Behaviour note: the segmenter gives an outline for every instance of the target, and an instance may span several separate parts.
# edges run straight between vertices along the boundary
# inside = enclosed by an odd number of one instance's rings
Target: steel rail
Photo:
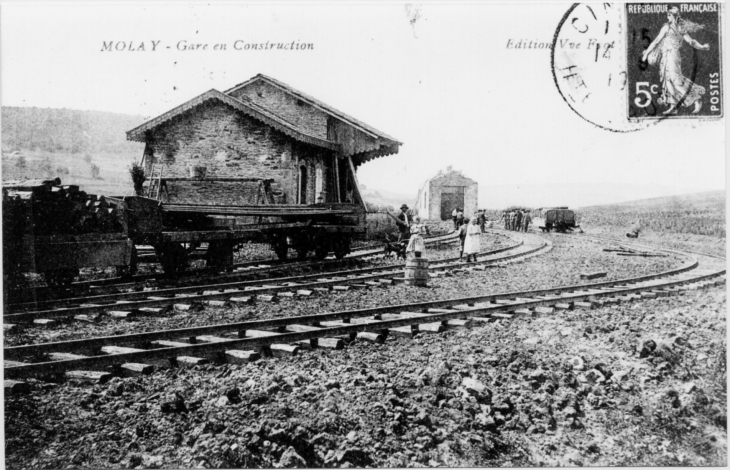
[[[290,333],[281,333],[271,336],[252,338],[233,338],[213,343],[205,343],[75,359],[10,366],[5,368],[5,378],[10,379],[38,377],[67,370],[71,368],[90,370],[116,365],[124,362],[137,363],[146,361],[163,360],[181,356],[199,356],[222,351],[231,348],[258,348],[280,343],[284,344],[326,337],[349,335],[361,332],[376,332],[406,326],[482,316],[490,317],[493,313],[514,311],[519,308],[533,308],[551,305],[560,302],[576,302],[604,297],[683,285],[690,282],[694,283],[724,274],[724,270],[688,279],[669,280],[650,286],[644,285],[594,292],[600,287],[638,282],[647,278],[684,272],[698,261],[694,260],[682,268],[657,274],[627,279],[530,291],[476,296],[435,301],[413,303],[305,316],[255,321],[145,333],[133,335],[100,338],[9,348],[4,349],[5,358],[40,354],[45,351],[74,350],[112,344],[124,344],[146,342],[164,338],[193,338],[200,335],[236,331],[240,337],[248,330],[281,327],[294,324],[318,324],[325,321],[344,320],[369,316],[375,317],[390,312],[417,310],[424,313],[422,317],[407,316],[401,319],[390,319],[349,325],[331,326],[313,331]],[[458,306],[466,306],[458,309],[429,313],[429,309],[453,308]],[[522,300],[506,304],[500,304],[495,301],[514,298]],[[557,298],[534,298],[557,293],[562,294]]]
[[[10,324],[31,322],[36,319],[49,319],[82,315],[95,315],[114,309],[127,311],[148,308],[166,307],[176,303],[197,302],[212,300],[226,300],[232,297],[240,296],[267,295],[296,290],[323,288],[344,284],[364,282],[369,280],[395,277],[401,271],[402,266],[384,268],[378,267],[327,273],[327,276],[336,278],[329,280],[318,280],[306,283],[294,283],[303,279],[317,279],[325,276],[321,273],[283,278],[269,279],[265,281],[245,281],[203,286],[197,286],[132,293],[136,296],[151,297],[162,297],[166,295],[185,294],[185,296],[160,299],[149,299],[133,301],[126,300],[130,294],[117,294],[113,296],[104,296],[104,300],[124,299],[122,304],[107,304],[97,305],[92,302],[101,300],[97,297],[89,297],[82,299],[91,305],[8,314],[3,316],[3,321]],[[523,256],[527,256],[545,248],[547,244],[543,242],[541,245],[523,252],[494,259],[487,259],[471,264],[476,265],[497,263]],[[523,243],[516,244],[482,253],[482,255],[490,256],[521,247]],[[451,269],[466,266],[448,261],[435,265],[433,269]],[[265,284],[274,282],[283,283],[283,285],[271,286]],[[350,277],[338,277],[337,274],[344,274]],[[206,290],[219,292],[205,293]]]
[[[231,267],[235,269],[251,266],[269,265],[258,269],[252,269],[241,272],[214,274],[209,279],[230,279],[245,278],[262,274],[275,273],[283,270],[317,268],[325,268],[331,266],[337,266],[358,259],[383,254],[383,248],[380,246],[376,248],[366,248],[358,249],[356,253],[347,255],[343,260],[298,261],[274,260],[255,260],[236,264]],[[46,305],[54,306],[71,305],[77,298],[70,297],[61,299],[53,299],[20,303],[9,303],[6,307],[9,311],[15,313],[41,308]],[[119,277],[96,280],[81,281],[73,284],[72,288],[81,289],[97,286],[118,287],[132,284]],[[207,272],[218,270],[221,268],[204,268],[196,271],[188,271],[186,276],[179,281],[183,283],[200,281],[207,282],[204,278]],[[427,245],[438,243],[452,243],[457,241],[459,237],[454,234],[446,234],[427,238],[423,241]],[[133,276],[133,282],[138,283],[157,278],[161,274],[145,274]],[[48,290],[48,287],[39,287],[30,290]],[[41,296],[37,294],[23,294],[27,297],[33,295]]]

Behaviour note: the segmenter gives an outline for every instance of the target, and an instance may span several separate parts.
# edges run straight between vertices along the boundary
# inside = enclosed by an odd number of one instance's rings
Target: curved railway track
[[[326,277],[320,273],[261,280],[220,283],[200,286],[178,287],[145,292],[130,292],[92,296],[81,298],[39,303],[39,310],[5,314],[4,321],[11,325],[34,322],[39,325],[51,325],[56,318],[73,318],[84,321],[95,321],[103,313],[120,318],[160,314],[171,308],[189,310],[197,305],[225,306],[230,303],[250,303],[257,300],[272,301],[278,296],[287,297],[308,296],[316,292],[385,286],[402,280],[403,265],[372,267],[327,273]],[[521,234],[510,234],[516,241],[508,246],[483,252],[480,261],[469,265],[469,269],[485,269],[485,266],[535,254],[549,248],[549,244],[539,239],[532,239],[526,244],[524,238],[532,238]],[[436,277],[440,272],[462,268],[466,265],[457,258],[448,258],[434,263],[430,268]]]
[[[57,290],[47,287],[35,287],[9,292],[6,301],[6,310],[15,312],[37,308],[41,303],[57,301],[57,297],[86,295],[90,292],[95,295],[126,290],[143,289],[147,282],[159,280],[171,285],[201,285],[207,283],[228,281],[264,276],[276,276],[283,272],[295,270],[323,270],[331,268],[340,268],[357,265],[361,259],[383,255],[382,244],[374,245],[358,248],[341,260],[331,259],[316,261],[310,260],[306,261],[263,259],[253,260],[235,264],[232,268],[234,272],[220,273],[220,268],[205,268],[187,271],[186,276],[180,279],[168,279],[161,273],[137,274],[130,279],[118,277],[79,281],[72,284],[67,292]],[[437,245],[454,243],[459,240],[456,233],[426,237],[425,245]]]
[[[6,387],[26,378],[59,379],[63,377],[104,382],[114,374],[131,375],[151,372],[156,365],[196,365],[211,361],[244,362],[258,359],[259,355],[293,355],[303,348],[320,347],[339,349],[348,341],[357,338],[367,341],[382,342],[387,335],[412,336],[420,332],[438,333],[448,328],[463,328],[473,324],[530,315],[552,313],[555,309],[592,308],[602,305],[676,294],[685,290],[707,287],[725,282],[725,258],[653,247],[653,251],[675,255],[684,259],[681,266],[667,271],[631,278],[529,291],[509,292],[334,312],[303,316],[249,321],[133,334],[4,348]]]

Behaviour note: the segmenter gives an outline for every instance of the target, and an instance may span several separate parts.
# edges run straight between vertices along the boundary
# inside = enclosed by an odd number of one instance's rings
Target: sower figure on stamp
[[[425,249],[424,241],[422,236],[426,226],[421,225],[420,217],[414,215],[413,222],[410,228],[411,236],[406,250],[406,254],[413,253],[416,258],[420,258]]]
[[[401,212],[396,216],[396,223],[399,230],[398,243],[400,243],[405,239],[409,238],[410,228],[410,223],[409,218],[407,212],[409,207],[404,203],[400,208]]]
[[[705,27],[681,18],[677,7],[672,7],[667,12],[667,20],[657,36],[643,53],[641,61],[646,61],[653,66],[658,64],[662,89],[661,95],[657,102],[661,105],[669,105],[668,109],[662,113],[665,115],[676,114],[678,105],[686,107],[694,106],[693,114],[699,113],[702,107],[702,97],[705,93],[705,88],[696,84],[682,74],[680,52],[683,41],[688,43],[695,49],[705,51],[710,49],[709,43],[702,45],[688,35]]]

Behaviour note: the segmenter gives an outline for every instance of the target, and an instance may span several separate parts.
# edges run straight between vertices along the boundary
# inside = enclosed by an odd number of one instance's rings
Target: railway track
[[[259,359],[260,354],[278,356],[297,354],[300,350],[314,347],[340,349],[348,341],[357,338],[364,341],[381,342],[389,335],[412,337],[419,333],[438,333],[450,328],[462,328],[477,324],[526,316],[551,314],[556,309],[593,308],[597,306],[676,294],[688,289],[700,289],[725,282],[725,259],[653,247],[654,251],[680,256],[683,260],[682,266],[667,271],[625,279],[528,291],[500,293],[317,314],[305,316],[259,320],[151,332],[4,348],[6,388],[19,387],[17,381],[32,378],[58,380],[63,378],[103,382],[116,373],[123,376],[149,373],[158,365],[194,366],[211,361],[238,363]]]
[[[138,316],[163,314],[171,308],[189,310],[198,305],[224,306],[231,303],[250,303],[257,300],[272,301],[278,296],[285,297],[309,296],[317,292],[327,292],[331,289],[340,291],[352,289],[384,286],[402,280],[402,265],[386,267],[373,267],[328,273],[326,278],[320,273],[273,279],[222,283],[202,286],[180,287],[143,292],[128,292],[41,303],[39,310],[7,314],[3,317],[6,324],[31,323],[39,325],[53,325],[56,319],[69,318],[85,321],[93,321],[103,314],[126,319]],[[516,240],[508,246],[483,252],[481,261],[469,265],[469,269],[484,269],[488,265],[534,254],[549,248],[549,244],[541,239],[520,234],[513,235]],[[431,269],[436,277],[438,273],[465,267],[464,263],[456,257],[435,262]],[[532,243],[524,243],[526,238]],[[515,253],[504,254],[511,251]]]
[[[17,312],[37,308],[42,302],[52,302],[62,298],[92,294],[97,295],[124,290],[144,289],[146,283],[159,280],[167,285],[200,285],[205,283],[229,281],[264,276],[274,276],[286,271],[307,270],[322,270],[355,266],[363,259],[383,255],[382,245],[370,245],[353,251],[342,260],[328,259],[317,261],[255,260],[238,263],[232,267],[233,271],[228,273],[220,273],[220,268],[206,268],[188,271],[183,279],[168,279],[161,273],[140,274],[127,278],[118,277],[79,281],[72,284],[68,291],[61,291],[47,287],[35,287],[7,293],[6,308],[9,312]],[[456,233],[427,237],[425,241],[426,245],[438,245],[454,243],[459,240]]]

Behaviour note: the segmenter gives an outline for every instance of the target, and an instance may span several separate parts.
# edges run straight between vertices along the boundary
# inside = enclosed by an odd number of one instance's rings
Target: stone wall
[[[441,212],[442,192],[444,187],[458,187],[463,188],[464,196],[464,212],[466,217],[472,217],[478,211],[478,183],[468,178],[464,177],[461,173],[454,171],[432,179],[422,188],[420,196],[416,202],[416,206],[421,216],[424,220],[441,220]],[[426,199],[426,208],[423,207],[423,200]]]
[[[272,85],[260,80],[230,94],[233,98],[241,100],[242,96],[248,97],[253,102],[267,109],[298,127],[308,134],[325,139],[327,138],[327,114]]]
[[[156,164],[155,177],[161,163],[163,177],[191,177],[190,167],[205,166],[207,178],[247,177],[258,178],[272,178],[286,194],[287,203],[293,204],[298,202],[299,167],[306,166],[308,175],[307,190],[307,203],[315,202],[315,177],[318,166],[322,168],[324,194],[329,196],[324,202],[334,202],[334,176],[331,170],[333,155],[331,151],[300,143],[280,132],[217,101],[209,101],[156,128],[148,141],[145,152],[146,174],[151,175],[151,164]],[[214,181],[200,186],[214,196],[219,191],[224,191],[225,186],[215,187]],[[221,195],[221,200],[230,198]],[[216,203],[215,199],[207,203]]]

